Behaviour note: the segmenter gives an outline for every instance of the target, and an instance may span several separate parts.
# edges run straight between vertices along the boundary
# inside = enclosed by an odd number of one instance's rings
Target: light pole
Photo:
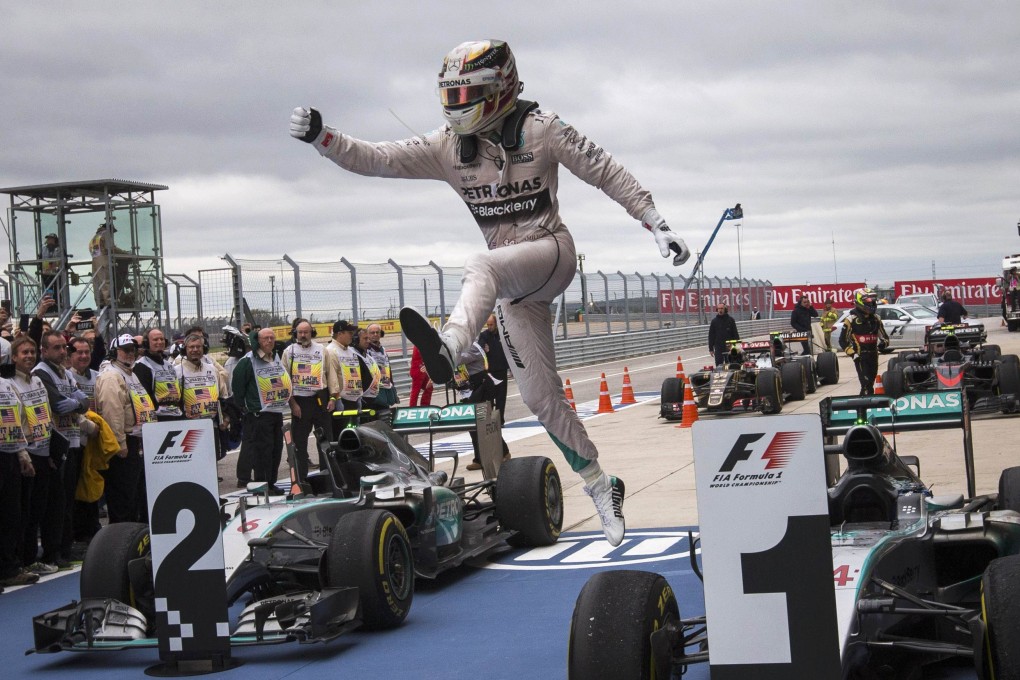
[[[271,319],[270,323],[275,323],[276,311],[275,288],[275,276],[270,274],[269,279],[271,287]]]
[[[583,268],[583,263],[585,259],[585,255],[582,253],[578,253],[577,257],[578,261],[578,265],[581,287],[581,312],[585,314],[587,305],[586,281]]]
[[[830,231],[832,242],[833,257],[834,273],[834,283],[838,283],[837,263],[836,256],[836,251],[834,237],[834,231]]]
[[[428,293],[428,279],[424,277],[422,281],[423,285],[423,291],[425,314],[426,318],[430,317],[429,316]]]
[[[740,307],[741,311],[744,311],[744,283],[742,275],[741,241],[742,219],[736,220],[737,236],[738,264],[738,278],[740,282],[739,287],[741,300],[740,301]]]

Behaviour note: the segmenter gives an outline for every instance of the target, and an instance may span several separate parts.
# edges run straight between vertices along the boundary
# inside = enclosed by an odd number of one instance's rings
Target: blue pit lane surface
[[[354,632],[324,644],[290,644],[235,648],[232,654],[244,664],[218,676],[250,679],[308,677],[415,679],[514,679],[565,678],[570,621],[576,597],[591,574],[600,569],[626,568],[651,570],[664,574],[678,594],[682,616],[695,616],[704,612],[701,583],[689,568],[687,529],[632,530],[621,545],[613,549],[599,533],[566,533],[556,545],[540,549],[514,549],[442,575],[435,581],[418,580],[409,618],[398,629],[376,632]],[[140,678],[145,669],[160,662],[157,649],[104,652],[69,652],[25,656],[24,651],[32,646],[31,617],[78,599],[78,572],[73,572],[0,595],[0,624],[4,630],[1,657],[4,678],[41,677],[113,680],[117,678]],[[708,667],[693,667],[684,678],[691,680],[707,680]]]
[[[565,533],[556,545],[538,549],[513,549],[446,573],[435,581],[418,580],[413,605],[405,623],[392,631],[349,633],[331,642],[302,645],[295,643],[233,649],[233,655],[244,663],[239,668],[205,677],[233,677],[247,680],[313,677],[355,678],[384,677],[392,680],[442,678],[449,680],[565,678],[570,621],[576,597],[591,574],[604,569],[642,569],[664,574],[677,596],[683,618],[704,614],[703,586],[689,566],[688,533],[696,528],[630,530],[621,546],[613,548],[597,533]],[[69,652],[24,656],[25,650],[32,646],[31,617],[78,599],[79,572],[74,571],[0,594],[0,622],[3,632],[0,660],[5,678],[40,677],[108,680],[141,678],[145,669],[160,662],[157,649],[104,652]],[[971,680],[977,677],[972,670],[952,667],[928,670],[925,680]],[[690,666],[684,680],[709,680],[709,667],[705,664]],[[236,616],[241,607],[236,604],[231,613]]]

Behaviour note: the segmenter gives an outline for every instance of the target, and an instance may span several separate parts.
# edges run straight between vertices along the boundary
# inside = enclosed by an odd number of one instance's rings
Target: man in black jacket
[[[802,295],[799,300],[798,304],[793,310],[791,314],[790,322],[793,329],[799,332],[806,332],[810,336],[812,332],[811,319],[819,316],[817,311],[811,304],[809,299],[806,295]],[[811,341],[807,340],[802,343],[803,347],[803,355],[811,355]]]
[[[952,294],[949,290],[945,290],[942,295],[943,301],[936,312],[940,323],[953,324],[960,324],[969,314],[962,304],[952,298]]]
[[[708,340],[709,351],[714,353],[716,367],[721,365],[728,350],[726,343],[729,340],[740,340],[735,320],[728,313],[728,308],[726,304],[720,303],[717,307],[717,316],[710,322]]]

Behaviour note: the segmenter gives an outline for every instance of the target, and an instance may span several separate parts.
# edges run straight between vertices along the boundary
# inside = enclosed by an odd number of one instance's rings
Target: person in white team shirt
[[[290,401],[291,417],[291,434],[294,445],[298,479],[305,480],[311,463],[308,448],[309,438],[314,432],[319,470],[325,469],[325,461],[321,459],[321,448],[323,440],[330,441],[332,437],[331,415],[335,405],[333,394],[339,393],[336,371],[332,369],[332,356],[323,345],[314,341],[314,328],[307,319],[297,319],[294,325],[294,342],[283,349],[282,362],[290,375],[293,391]]]
[[[690,253],[683,240],[671,231],[655,207],[650,193],[600,146],[554,114],[518,98],[522,87],[510,47],[498,39],[463,43],[446,55],[437,83],[447,125],[431,133],[399,142],[366,143],[323,124],[321,113],[310,107],[296,107],[291,116],[290,133],[345,169],[367,176],[445,180],[467,204],[490,250],[466,261],[461,296],[440,334],[416,311],[404,308],[399,316],[406,336],[419,348],[431,379],[441,385],[453,377],[455,357],[471,344],[493,308],[522,399],[543,424],[574,470],[580,473],[594,502],[609,543],[618,545],[624,536],[623,483],[605,474],[598,463],[598,452],[566,400],[556,368],[549,305],[573,281],[576,259],[573,240],[559,216],[557,193],[559,165],[603,191],[652,232],[664,258],[675,252],[674,264],[684,264]]]

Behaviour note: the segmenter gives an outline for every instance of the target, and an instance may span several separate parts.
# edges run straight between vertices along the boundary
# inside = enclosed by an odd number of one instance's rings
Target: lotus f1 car
[[[710,412],[734,412],[759,411],[769,414],[780,413],[785,401],[804,399],[806,394],[816,390],[819,382],[828,383],[838,381],[838,365],[834,354],[826,352],[818,365],[811,356],[800,356],[788,350],[785,343],[791,340],[804,340],[808,335],[792,333],[773,333],[769,340],[745,341],[734,340],[726,342],[730,348],[721,366],[713,367],[707,366],[690,376],[692,391],[698,408]],[[667,419],[674,414],[662,413]],[[681,414],[674,408],[676,418]]]
[[[981,679],[1020,679],[1020,514],[1020,466],[1003,470],[997,494],[965,497],[961,494],[935,496],[921,479],[918,458],[899,455],[882,432],[949,427],[964,427],[968,486],[972,487],[972,453],[969,448],[969,420],[966,399],[957,391],[908,396],[895,401],[898,417],[893,414],[888,397],[831,398],[823,401],[822,418],[827,440],[840,443],[819,445],[819,455],[841,456],[846,470],[827,488],[842,679],[851,680],[886,678],[916,680],[929,665],[971,663]],[[711,634],[704,616],[682,619],[672,588],[660,574],[612,570],[594,575],[579,594],[571,623],[567,676],[573,680],[595,677],[622,679],[679,678],[690,664],[711,661]],[[701,576],[693,548],[692,569]]]
[[[963,389],[972,411],[988,410],[1012,413],[1017,411],[1020,398],[1020,359],[1015,355],[1002,355],[999,346],[984,344],[986,334],[982,324],[964,325],[943,324],[930,327],[926,333],[924,347],[918,350],[902,352],[891,361],[882,379],[887,394],[897,397],[910,393]]]
[[[400,625],[411,608],[416,577],[430,579],[472,557],[505,547],[509,543],[538,546],[557,542],[563,519],[563,502],[558,471],[545,457],[518,457],[500,464],[495,478],[473,483],[438,470],[388,424],[378,421],[342,430],[337,441],[323,447],[328,470],[308,476],[309,494],[243,495],[223,504],[222,527],[228,603],[247,602],[230,631],[230,645],[327,641],[357,626],[382,630]],[[34,617],[35,652],[114,649],[156,646],[154,591],[148,525],[125,522],[104,527],[91,542],[81,570],[81,601]],[[449,431],[437,407],[435,427]],[[470,409],[473,420],[475,405],[458,405],[445,409]]]

